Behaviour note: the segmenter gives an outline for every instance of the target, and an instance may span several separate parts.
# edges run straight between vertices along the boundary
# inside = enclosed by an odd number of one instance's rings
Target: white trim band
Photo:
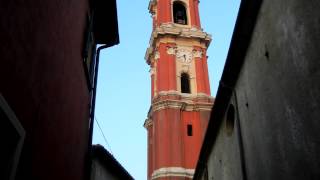
[[[165,167],[167,168],[162,168],[155,170],[152,174],[151,180],[152,178],[152,180],[163,177],[186,177],[192,179],[194,175],[195,170],[193,169],[187,169],[180,167]]]

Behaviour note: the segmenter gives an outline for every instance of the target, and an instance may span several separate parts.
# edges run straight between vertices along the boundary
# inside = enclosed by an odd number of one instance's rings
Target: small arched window
[[[174,23],[185,25],[187,25],[187,15],[185,5],[178,1],[175,1],[173,4],[173,13]]]
[[[189,78],[190,79],[188,74],[186,73],[182,73],[181,76],[181,92],[184,93],[191,93],[190,88],[190,82]]]

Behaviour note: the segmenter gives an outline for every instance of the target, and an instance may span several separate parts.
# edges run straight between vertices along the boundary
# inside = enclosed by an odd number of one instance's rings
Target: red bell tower
[[[211,109],[213,104],[213,99],[210,95],[210,87],[209,82],[206,51],[211,41],[211,36],[201,30],[198,8],[199,0],[151,0],[149,4],[149,10],[152,15],[153,21],[153,30],[150,41],[150,45],[146,52],[145,59],[150,66],[151,80],[152,84],[151,91],[151,106],[148,115],[144,125],[148,132],[148,180],[155,179],[159,180],[192,179],[209,118]]]

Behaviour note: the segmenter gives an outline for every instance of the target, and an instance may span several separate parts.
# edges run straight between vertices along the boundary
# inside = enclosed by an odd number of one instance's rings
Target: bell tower
[[[202,143],[203,137],[205,133],[213,103],[213,99],[210,94],[210,89],[208,72],[206,51],[211,41],[211,36],[201,30],[198,8],[199,0],[151,0],[149,4],[149,10],[152,15],[153,23],[153,29],[150,41],[150,45],[146,52],[145,59],[150,66],[151,84],[151,106],[144,125],[148,133],[148,180],[158,179],[156,180],[192,179]]]

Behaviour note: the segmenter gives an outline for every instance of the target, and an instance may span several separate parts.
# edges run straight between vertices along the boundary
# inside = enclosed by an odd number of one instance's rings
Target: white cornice
[[[184,177],[192,179],[195,171],[194,169],[188,169],[180,167],[164,167],[166,168],[162,168],[155,170],[152,174],[152,175],[151,179],[153,180],[158,178],[167,177]]]
[[[208,103],[202,102],[183,101],[179,100],[162,100],[152,104],[152,112],[159,111],[159,110],[171,108],[172,109],[180,109],[184,111],[211,111],[213,104],[213,103],[206,102]]]
[[[208,47],[210,42],[211,42],[211,35],[207,33],[196,27],[183,27],[183,26],[172,23],[162,23],[159,27],[155,28],[151,35],[154,37],[151,37],[150,44],[152,44],[153,38],[157,38],[159,34],[160,35],[178,35],[181,37],[192,38],[196,38],[201,39],[207,42],[208,44],[207,43]]]
[[[153,52],[155,43],[156,41],[159,37],[168,35],[169,36],[178,36],[182,38],[199,39],[206,43],[207,48],[209,46],[212,39],[211,35],[195,27],[185,27],[177,25],[173,23],[163,23],[158,27],[153,30],[150,40],[149,45],[149,47],[146,52],[145,57],[146,60],[148,64],[150,63],[150,59]]]
[[[172,90],[170,91],[162,91],[158,92],[157,96],[156,96],[152,99],[156,99],[161,96],[166,96],[170,95],[179,96],[182,98],[180,99],[187,99],[191,100],[194,99],[205,98],[213,100],[215,99],[213,97],[208,95],[204,93],[191,94],[187,93],[182,93],[178,91]]]
[[[156,5],[157,1],[158,0],[150,0],[148,7],[149,12],[152,14],[153,14],[152,6]]]
[[[159,92],[157,96],[153,98],[153,102],[151,108],[150,113],[164,109],[170,108],[173,109],[180,109],[184,111],[211,111],[213,104],[214,98],[208,95],[202,93],[200,94],[194,94],[196,95],[190,94],[180,93],[176,91],[161,91],[163,92]],[[171,96],[176,96],[174,97]]]
[[[185,111],[211,111],[214,103],[214,99],[213,97],[203,93],[199,93],[194,95],[192,94],[181,93],[177,91],[161,91],[157,96],[153,98],[153,102],[148,112],[147,118],[145,121],[143,126],[144,126],[147,130],[149,126],[153,124],[152,118],[152,114],[157,111],[164,109],[179,109]]]
[[[148,118],[149,119],[146,119],[143,126],[147,129],[151,124],[152,126],[152,119]]]

